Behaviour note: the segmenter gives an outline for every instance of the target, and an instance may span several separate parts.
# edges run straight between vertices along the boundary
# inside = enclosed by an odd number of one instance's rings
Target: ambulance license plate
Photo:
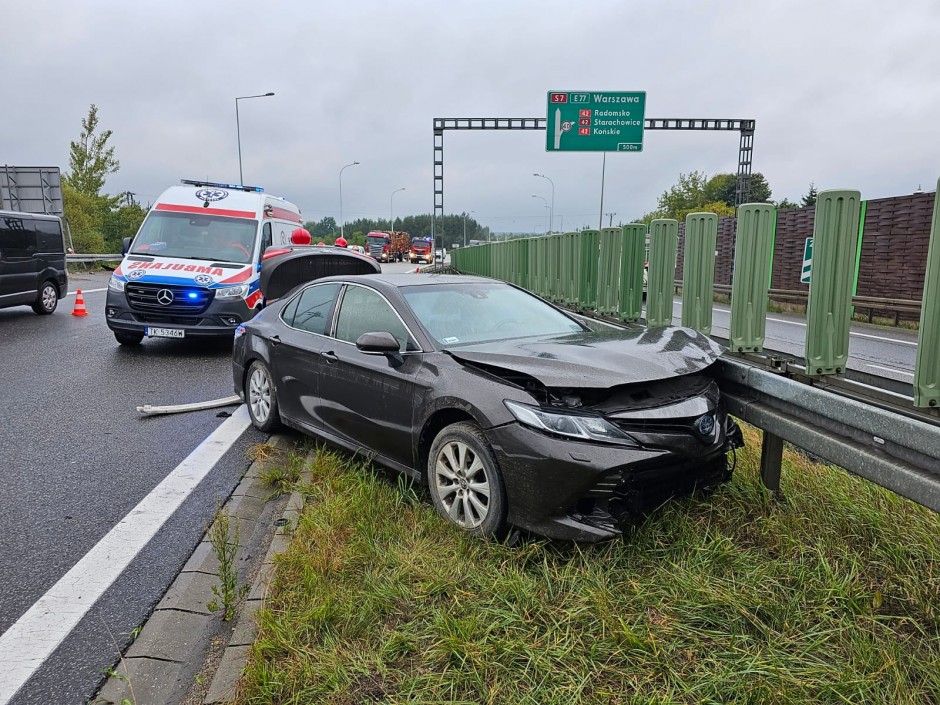
[[[146,327],[146,335],[150,337],[177,338],[185,338],[185,330],[183,329],[161,328],[157,327]]]

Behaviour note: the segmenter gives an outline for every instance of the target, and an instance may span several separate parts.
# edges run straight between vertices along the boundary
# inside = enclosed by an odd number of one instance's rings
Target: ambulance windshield
[[[133,243],[130,254],[228,262],[242,264],[251,264],[257,229],[257,220],[210,215],[152,211],[145,220]]]

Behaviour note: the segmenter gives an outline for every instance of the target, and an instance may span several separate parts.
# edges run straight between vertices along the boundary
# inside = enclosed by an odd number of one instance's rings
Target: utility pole
[[[606,213],[606,214],[609,218],[609,226],[607,227],[612,227],[612,219],[615,214],[617,213],[613,212]]]

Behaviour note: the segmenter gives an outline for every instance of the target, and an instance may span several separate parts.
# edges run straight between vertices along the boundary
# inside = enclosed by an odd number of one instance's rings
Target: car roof
[[[15,217],[21,217],[25,216],[31,218],[54,220],[61,220],[60,216],[53,214],[36,213],[19,211],[5,210],[0,210],[0,216]]]

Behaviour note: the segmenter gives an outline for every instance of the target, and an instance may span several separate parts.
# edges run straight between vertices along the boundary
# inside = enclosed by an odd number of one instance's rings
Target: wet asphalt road
[[[184,403],[231,396],[230,344],[146,340],[137,350],[119,347],[104,322],[105,291],[85,294],[89,317],[71,317],[74,296],[63,300],[53,316],[36,316],[28,307],[0,310],[0,387],[3,391],[0,424],[0,634],[12,624],[221,423],[218,409],[161,417],[142,417],[134,408],[139,405]],[[245,451],[266,437],[249,428],[181,507],[12,702],[17,703],[85,703],[129,639],[129,633],[144,620],[198,543],[220,499],[227,497],[249,464]],[[72,275],[70,290],[105,288],[108,275]]]

